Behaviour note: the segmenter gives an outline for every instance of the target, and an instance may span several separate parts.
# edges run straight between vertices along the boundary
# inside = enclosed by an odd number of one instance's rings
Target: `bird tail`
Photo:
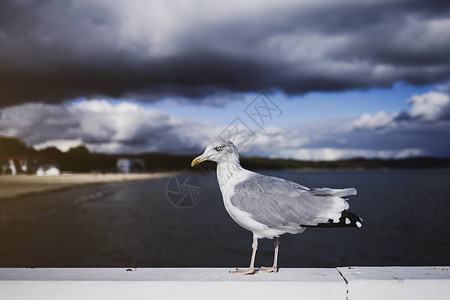
[[[348,211],[349,206],[346,198],[340,198],[357,194],[356,189],[352,188],[339,189],[323,188],[311,189],[311,192],[318,200],[326,206],[316,218],[317,222],[316,224],[301,225],[307,227],[321,227],[325,228],[344,227],[362,227],[362,219],[356,215]]]
[[[320,223],[316,225],[312,226],[304,226],[307,227],[317,227],[326,228],[347,227],[358,227],[358,228],[362,227],[362,225],[363,219],[358,216],[346,210],[345,210],[341,212],[341,217],[339,218],[339,222],[333,222],[332,218],[325,223]]]

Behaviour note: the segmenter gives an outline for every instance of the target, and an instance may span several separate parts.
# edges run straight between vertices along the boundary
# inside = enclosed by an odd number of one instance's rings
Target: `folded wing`
[[[297,229],[303,227],[312,227],[317,226],[321,227],[354,226],[360,227],[361,219],[347,211],[349,206],[346,200],[340,197],[355,195],[357,191],[353,188],[341,189],[320,188],[312,190],[296,183],[279,178],[261,175],[262,174],[255,174],[246,180],[236,185],[234,190],[234,194],[231,198],[232,205],[243,211],[250,213],[253,219],[272,228],[279,229]]]

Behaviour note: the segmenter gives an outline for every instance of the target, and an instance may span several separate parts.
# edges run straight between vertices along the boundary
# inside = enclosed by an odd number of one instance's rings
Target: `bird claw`
[[[233,274],[246,275],[253,275],[258,271],[255,268],[251,269],[246,269],[246,270],[244,269],[240,270],[236,268],[236,270],[232,271],[229,272]]]
[[[268,273],[276,273],[278,272],[278,268],[276,267],[260,267],[259,270],[260,271]]]

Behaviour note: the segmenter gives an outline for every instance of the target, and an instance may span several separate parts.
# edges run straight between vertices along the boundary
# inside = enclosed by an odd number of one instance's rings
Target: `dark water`
[[[167,199],[168,178],[109,184],[79,188],[61,192],[19,198],[0,202],[0,266],[66,267],[171,266],[224,266],[231,267],[248,265],[251,251],[251,233],[241,228],[233,222],[224,209],[217,184],[213,177],[196,175],[191,184],[200,188],[194,191],[196,196],[201,193],[195,206],[183,209],[175,206]],[[289,179],[310,187],[356,187],[359,193],[349,200],[351,211],[364,218],[364,226],[360,229],[353,228],[335,229],[309,229],[298,235],[284,235],[281,239],[279,263],[280,267],[328,267],[358,265],[450,265],[449,192],[450,174],[449,170],[419,170],[415,171],[362,171],[266,172],[268,174]],[[256,262],[257,266],[271,264],[273,252],[271,240],[260,240]],[[180,177],[181,182],[188,177]]]

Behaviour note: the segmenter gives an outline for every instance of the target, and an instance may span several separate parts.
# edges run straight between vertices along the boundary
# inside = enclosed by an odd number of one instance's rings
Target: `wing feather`
[[[356,194],[356,190],[352,188],[346,189],[333,189],[325,188],[312,190],[296,183],[279,178],[255,174],[246,180],[236,185],[234,189],[234,194],[231,198],[232,205],[243,211],[250,213],[253,219],[270,227],[279,229],[288,228],[298,228],[302,225],[311,226],[315,226],[320,223],[327,223],[330,219],[334,222],[339,222],[342,211],[348,209],[348,202],[340,197]]]

